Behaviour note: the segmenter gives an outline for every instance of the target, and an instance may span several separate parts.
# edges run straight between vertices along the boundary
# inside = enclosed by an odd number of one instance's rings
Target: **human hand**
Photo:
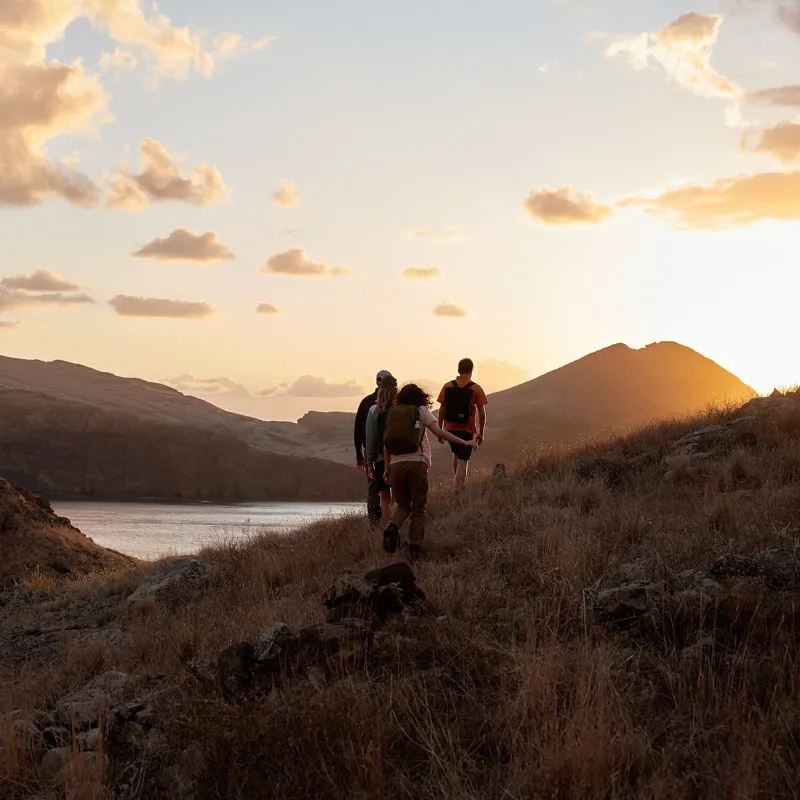
[[[440,437],[438,440],[439,444],[443,445],[447,443],[445,439]]]
[[[472,440],[474,441],[464,442],[465,446],[469,447],[474,450],[478,449],[479,445],[478,441],[476,440]]]
[[[480,435],[477,435],[475,440],[478,445],[479,446],[483,445],[484,442],[484,438],[482,434],[478,434]]]
[[[357,469],[362,473],[366,472],[366,464],[364,459],[359,459],[357,462]]]
[[[384,481],[387,485],[391,485],[391,474],[389,470],[387,470],[384,474]]]

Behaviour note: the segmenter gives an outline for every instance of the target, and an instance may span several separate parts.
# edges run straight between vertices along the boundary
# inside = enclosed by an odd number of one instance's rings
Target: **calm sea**
[[[327,517],[338,517],[366,512],[363,503],[332,504],[324,503],[280,503],[217,505],[206,504],[180,505],[140,503],[57,502],[52,505],[56,513],[69,519],[74,525],[98,544],[135,557],[151,559],[174,554],[190,554],[215,541],[248,537],[264,531],[289,532],[312,521]]]

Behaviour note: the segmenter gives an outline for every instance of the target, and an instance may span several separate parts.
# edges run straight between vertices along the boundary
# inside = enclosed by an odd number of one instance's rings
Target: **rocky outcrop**
[[[145,579],[133,593],[128,596],[127,601],[130,606],[147,600],[169,604],[177,602],[188,593],[204,586],[208,581],[210,570],[207,564],[196,559],[188,558],[180,558],[163,565]]]
[[[286,680],[303,679],[322,684],[332,676],[363,668],[372,645],[374,631],[392,617],[404,614],[404,608],[425,600],[425,594],[417,585],[415,576],[408,564],[401,562],[371,571],[362,577],[348,573],[338,576],[323,597],[328,622],[307,627],[295,632],[286,624],[278,622],[262,633],[255,645],[245,642],[233,644],[220,653],[217,663],[220,687],[228,697],[242,696],[253,690],[271,688]],[[195,677],[204,682],[209,668],[196,662],[186,666]]]
[[[0,477],[0,585],[15,580],[20,580],[35,572],[53,576],[128,567],[135,564],[134,559],[100,547],[70,524],[69,520],[56,515],[48,503],[37,495],[16,486]]]

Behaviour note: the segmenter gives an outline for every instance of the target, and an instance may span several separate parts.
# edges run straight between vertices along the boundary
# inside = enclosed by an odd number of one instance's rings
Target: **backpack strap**
[[[457,380],[453,380],[452,383],[453,388],[459,389],[460,388],[458,385]]]

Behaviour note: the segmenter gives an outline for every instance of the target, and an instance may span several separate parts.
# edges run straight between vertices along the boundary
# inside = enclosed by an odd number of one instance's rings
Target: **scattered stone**
[[[19,719],[13,723],[13,733],[16,740],[24,743],[28,746],[39,747],[43,741],[43,737],[35,723],[29,720]]]
[[[253,647],[248,643],[241,643],[230,646],[219,655],[218,666],[223,689],[227,695],[240,695],[246,693],[251,686],[253,669],[251,659],[253,652]]]
[[[57,778],[68,765],[72,762],[73,752],[70,747],[62,747],[50,750],[43,756],[40,764],[40,773],[43,779],[51,781]]]
[[[729,444],[735,437],[735,430],[726,424],[708,427],[691,433],[677,441],[672,448],[674,453],[692,456],[716,447],[722,444]]]
[[[152,705],[148,705],[134,714],[135,721],[145,727],[151,727],[155,725],[156,719],[156,712]]]
[[[297,652],[298,638],[285,623],[276,623],[261,635],[254,649],[252,657],[253,661],[257,662],[259,669],[264,672],[274,673],[284,668],[289,658]]]
[[[602,617],[608,619],[617,619],[637,616],[644,613],[662,600],[665,594],[665,587],[663,583],[655,583],[643,581],[633,581],[628,583],[596,593],[593,598],[593,609]]]
[[[128,604],[132,605],[145,600],[152,600],[163,602],[176,600],[188,592],[198,589],[206,583],[208,579],[209,568],[205,563],[195,559],[177,559],[159,568],[142,583],[127,599]]]
[[[397,562],[366,573],[365,579],[379,587],[395,584],[399,585],[403,593],[403,601],[406,605],[425,598],[425,593],[416,585],[416,578],[410,566],[405,562]]]
[[[342,623],[311,626],[302,630],[298,638],[303,657],[301,663],[306,674],[311,666],[324,666],[331,667],[337,664],[356,668],[362,666],[372,642],[372,629],[359,620],[350,619]]]
[[[130,684],[129,676],[120,672],[111,671],[98,676],[81,689],[66,696],[57,703],[56,714],[59,723],[78,732],[82,732],[97,726],[101,715],[115,706],[120,704]]]
[[[722,589],[721,585],[710,573],[703,570],[695,569],[690,569],[680,573],[677,577],[681,588],[692,588],[711,593],[716,592]]]
[[[331,622],[347,617],[371,618],[376,592],[376,583],[350,573],[344,573],[336,578],[334,582],[325,595],[324,604],[329,610],[328,617]]]
[[[76,743],[78,751],[99,751],[102,741],[99,729],[95,728],[84,733],[80,734],[76,737]]]
[[[44,729],[43,734],[45,747],[49,749],[56,748],[65,747],[69,745],[71,740],[71,735],[69,729],[59,726],[51,726]]]
[[[506,466],[504,463],[499,463],[495,465],[492,476],[494,481],[499,482],[504,482],[508,480],[508,474]]]
[[[718,558],[711,567],[710,572],[714,577],[724,580],[734,577],[756,577],[762,579],[770,588],[781,589],[800,586],[800,550],[788,550],[774,549],[759,553],[752,557],[747,557],[736,554],[727,554]]]
[[[205,757],[198,743],[192,743],[181,754],[175,764],[162,772],[159,781],[165,792],[165,796],[182,800],[194,800],[198,795],[199,781],[207,770]]]

